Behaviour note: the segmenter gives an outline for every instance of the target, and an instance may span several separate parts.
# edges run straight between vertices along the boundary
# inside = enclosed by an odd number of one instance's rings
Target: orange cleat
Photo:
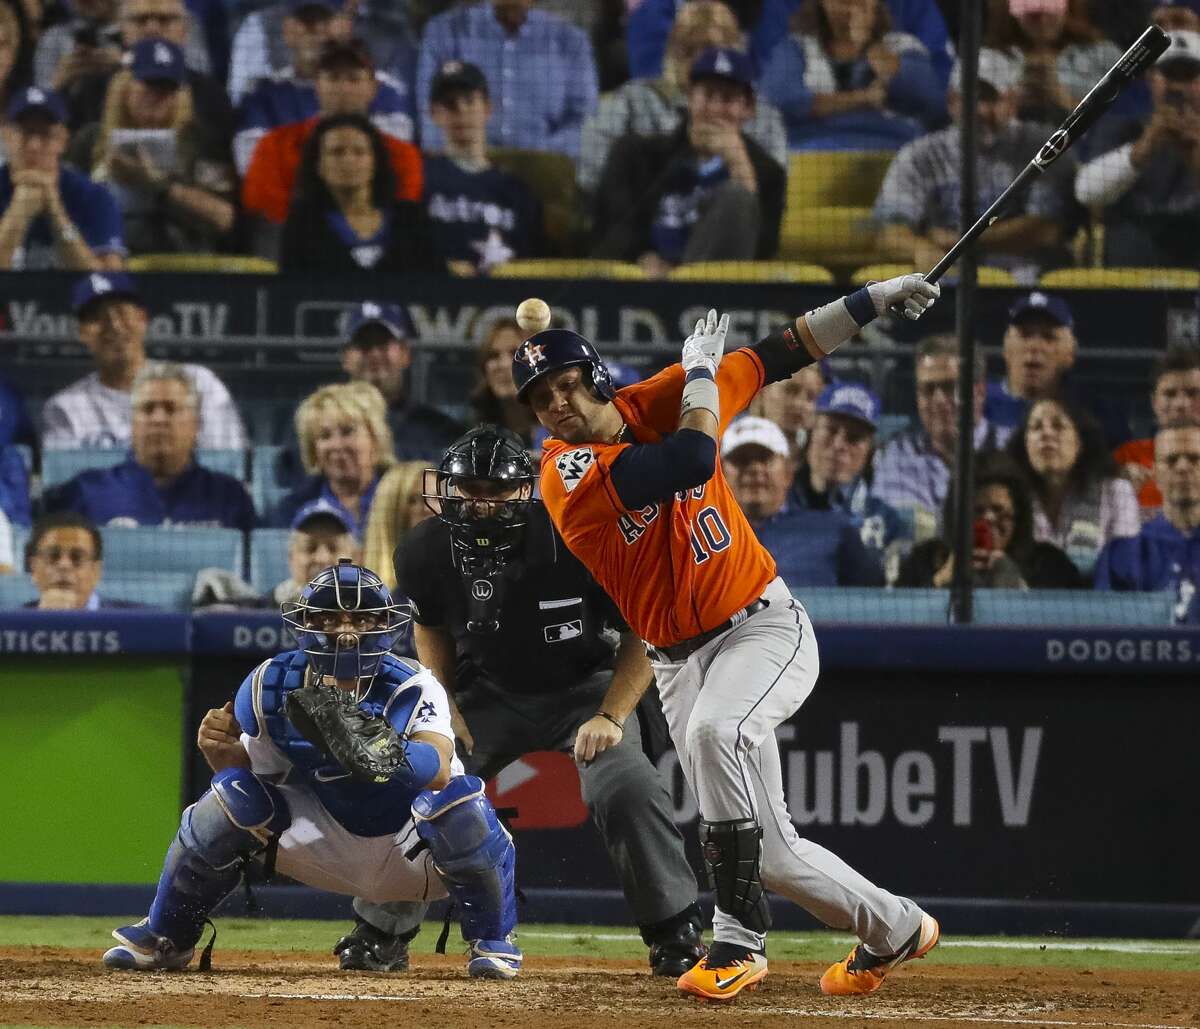
[[[694,996],[706,1001],[732,1002],[743,989],[754,990],[767,974],[767,962],[764,954],[733,944],[718,941],[713,944],[707,956],[680,977],[677,984],[680,994]]]
[[[889,971],[904,962],[923,957],[937,944],[940,934],[939,922],[923,912],[920,927],[896,954],[886,957],[881,957],[870,953],[863,944],[858,944],[845,959],[831,966],[821,977],[820,988],[824,994],[837,996],[866,995],[878,989]]]

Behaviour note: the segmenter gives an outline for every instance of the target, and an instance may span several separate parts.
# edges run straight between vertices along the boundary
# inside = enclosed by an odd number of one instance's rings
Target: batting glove
[[[878,316],[892,309],[913,321],[920,318],[940,297],[941,290],[939,285],[926,282],[922,274],[908,274],[880,282],[869,282],[866,287]]]
[[[704,368],[715,377],[716,371],[722,359],[729,325],[729,314],[721,316],[719,320],[715,308],[708,312],[707,319],[699,319],[692,334],[686,339],[682,349],[681,363],[685,374],[697,368]]]

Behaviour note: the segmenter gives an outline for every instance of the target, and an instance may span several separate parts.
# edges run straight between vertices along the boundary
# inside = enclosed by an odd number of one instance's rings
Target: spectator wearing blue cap
[[[691,68],[686,123],[673,133],[648,137],[627,135],[612,147],[595,199],[595,256],[638,262],[650,277],[663,277],[676,265],[699,261],[768,259],[777,251],[786,186],[785,169],[742,131],[756,105],[749,57],[730,48],[711,48],[700,55]]]
[[[8,162],[0,171],[0,270],[60,270],[89,271],[120,267],[125,252],[119,211],[109,190],[61,163],[68,141],[66,113],[60,96],[31,86],[17,93],[10,101],[3,133]]]
[[[364,381],[376,387],[383,396],[387,406],[387,421],[392,432],[397,459],[436,461],[448,445],[464,431],[458,422],[434,407],[414,401],[409,386],[409,375],[412,363],[411,341],[417,334],[410,316],[402,305],[368,301],[355,306],[347,320],[341,357],[343,369],[351,381]]]
[[[873,493],[871,486],[871,463],[881,406],[878,396],[867,387],[856,383],[840,382],[825,387],[816,400],[814,423],[795,478],[792,500],[799,509],[834,510],[842,513],[859,530],[863,544],[881,557],[884,550],[908,534],[903,520],[897,511]]]
[[[317,114],[321,106],[316,87],[316,76],[330,50],[339,51],[348,44],[357,50],[350,63],[366,67],[368,81],[374,86],[368,98],[365,112],[380,133],[401,141],[415,140],[415,109],[408,85],[378,71],[366,42],[350,40],[350,20],[345,14],[343,0],[290,0],[281,35],[292,56],[288,67],[260,78],[237,106],[237,129],[234,141],[234,157],[239,174],[246,174],[258,142],[273,129],[306,120]],[[350,109],[342,107],[332,114]]]
[[[812,0],[799,8],[789,22],[792,35],[775,46],[764,69],[760,86],[762,95],[781,110],[788,128],[789,146],[794,150],[892,150],[939,126],[946,116],[945,81],[935,69],[928,48],[909,33],[893,31],[892,17],[883,0]]]
[[[596,113],[584,122],[578,174],[579,187],[590,195],[596,189],[609,153],[616,141],[629,133],[645,136],[674,132],[686,116],[689,72],[696,59],[711,46],[743,49],[742,36],[735,13],[722,0],[690,0],[679,7],[667,39],[660,76],[635,77],[601,96]],[[780,112],[759,98],[744,131],[759,144],[783,167],[788,160],[786,132]],[[644,1],[630,16],[630,23],[650,4]]]
[[[488,0],[469,6],[449,10],[430,19],[424,30],[417,67],[417,92],[421,105],[421,138],[424,149],[438,152],[444,148],[442,133],[432,118],[429,106],[433,79],[447,60],[460,60],[473,64],[486,74],[495,115],[488,123],[488,140],[491,146],[559,152],[576,159],[579,153],[582,122],[595,108],[599,89],[591,42],[580,28],[549,12],[533,8],[533,0]]]
[[[1096,588],[1101,590],[1170,591],[1175,598],[1174,619],[1177,624],[1200,625],[1200,423],[1161,428],[1155,438],[1155,476],[1163,497],[1162,513],[1142,527],[1136,537],[1112,539],[1098,558],[1095,576]]]
[[[1012,431],[1020,424],[1030,403],[1035,400],[1060,395],[1086,409],[1098,422],[1110,449],[1115,449],[1133,436],[1126,415],[1112,404],[1078,387],[1070,374],[1076,360],[1078,344],[1074,330],[1075,323],[1071,307],[1061,298],[1039,290],[1019,298],[1010,309],[1003,344],[1005,377],[988,383],[983,414],[992,425]]]
[[[457,274],[484,273],[512,259],[542,256],[544,250],[542,205],[523,180],[490,164],[487,148],[487,125],[493,113],[486,78],[477,66],[458,60],[445,63],[432,82],[430,104],[431,117],[441,130],[445,141],[443,154],[425,158],[425,204],[439,252]]]
[[[229,139],[214,135],[214,128],[197,116],[182,50],[170,40],[153,37],[138,42],[127,55],[127,67],[109,79],[102,120],[82,129],[71,143],[70,158],[78,167],[91,168],[94,179],[110,183],[122,211],[126,243],[131,253],[178,252],[212,252],[224,248],[235,223],[236,178],[229,154]]]
[[[882,586],[885,581],[877,553],[864,545],[860,532],[840,510],[798,507],[792,491],[793,465],[787,440],[775,423],[749,414],[733,421],[722,438],[721,460],[734,495],[760,542],[775,559],[778,573],[791,589],[807,586]]]
[[[96,370],[52,396],[43,407],[43,446],[49,448],[106,448],[127,446],[131,436],[131,389],[136,378],[146,365],[145,337],[150,319],[132,276],[122,273],[95,273],[77,280],[72,291],[72,309],[78,320],[79,339],[95,361]],[[203,449],[243,449],[247,441],[240,415],[226,387],[211,370],[198,364],[183,365],[199,397],[199,447]]]
[[[132,388],[131,451],[126,461],[111,468],[83,471],[65,484],[47,491],[44,501],[47,511],[72,510],[100,525],[137,526],[202,526],[235,528],[246,532],[258,524],[253,504],[244,485],[234,477],[202,467],[195,461],[200,401],[191,377],[183,366],[166,362],[148,365],[140,371]]]
[[[271,599],[277,605],[296,600],[306,585],[323,569],[336,564],[339,558],[348,557],[356,564],[361,563],[362,546],[355,537],[352,524],[342,509],[321,497],[302,506],[292,520],[287,545],[287,558],[289,577],[274,588]]]

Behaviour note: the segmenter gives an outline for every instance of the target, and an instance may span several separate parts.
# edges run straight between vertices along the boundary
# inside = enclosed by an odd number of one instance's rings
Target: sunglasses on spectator
[[[48,564],[57,564],[65,557],[73,567],[78,568],[97,560],[94,554],[81,548],[72,548],[66,549],[56,546],[50,546],[36,551],[35,556]]]
[[[182,15],[176,12],[166,12],[162,13],[152,12],[133,14],[126,16],[125,20],[138,27],[145,28],[153,23],[157,23],[165,25],[179,23],[182,19]]]

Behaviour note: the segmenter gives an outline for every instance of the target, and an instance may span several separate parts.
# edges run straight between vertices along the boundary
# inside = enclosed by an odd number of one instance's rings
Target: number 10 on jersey
[[[700,510],[693,525],[690,540],[696,565],[704,563],[714,554],[725,550],[730,546],[732,537],[716,507],[708,506]]]

